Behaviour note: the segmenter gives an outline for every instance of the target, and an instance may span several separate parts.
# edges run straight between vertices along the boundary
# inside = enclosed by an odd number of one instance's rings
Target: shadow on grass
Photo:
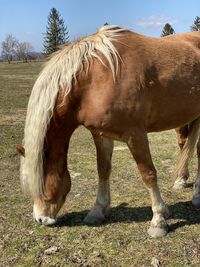
[[[169,225],[170,232],[174,232],[177,228],[180,228],[186,225],[191,225],[200,224],[200,209],[198,209],[193,206],[191,201],[188,201],[184,202],[179,202],[169,206],[171,213],[172,211],[172,215],[170,218],[177,220],[180,220],[176,222]]]
[[[129,223],[149,221],[152,219],[152,212],[150,206],[140,207],[129,207],[127,203],[121,203],[120,205],[115,207],[111,208],[110,215],[103,224],[104,225],[123,222]],[[191,202],[179,202],[169,206],[170,211],[172,215],[169,219],[176,220],[180,220],[174,223],[169,221],[169,225],[170,233],[174,231],[178,228],[180,228],[186,225],[200,224],[200,210],[193,207]],[[89,210],[83,210],[85,211],[73,212],[69,213],[62,216],[58,218],[58,223],[57,221],[56,227],[62,227],[66,226],[71,227],[84,225],[83,220],[87,214]]]

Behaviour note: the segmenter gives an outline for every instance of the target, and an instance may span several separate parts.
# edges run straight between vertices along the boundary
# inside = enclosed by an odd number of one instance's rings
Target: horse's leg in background
[[[136,131],[129,136],[127,136],[126,141],[133,156],[137,164],[139,170],[141,174],[143,180],[150,194],[151,199],[152,203],[153,218],[152,219],[150,228],[148,232],[151,237],[161,237],[167,234],[168,228],[167,224],[164,217],[168,217],[168,209],[164,203],[160,194],[159,189],[157,183],[157,179],[156,170],[153,164],[150,152],[148,139],[146,131]]]
[[[94,142],[96,147],[97,159],[97,166],[99,178],[97,195],[95,204],[85,218],[84,221],[87,224],[97,224],[102,223],[105,219],[105,215],[108,213],[110,205],[111,200],[110,199],[110,185],[109,178],[111,171],[111,161],[113,149],[113,141],[109,139],[100,137],[100,136],[93,135]]]
[[[177,170],[178,178],[175,182],[175,186],[179,182],[181,177],[180,175],[186,170],[191,159],[194,151],[198,142],[200,134],[200,117],[190,123],[188,127],[188,136],[181,153],[179,161],[177,165]],[[178,187],[174,186],[175,189]],[[199,171],[197,176],[198,177],[199,173]],[[197,179],[197,184],[198,182],[198,178]]]
[[[200,208],[200,137],[197,144],[197,150],[198,166],[197,176],[194,186],[194,191],[193,195],[192,202],[194,206]]]
[[[177,174],[177,178],[175,182],[174,183],[173,189],[177,190],[178,189],[182,189],[186,187],[187,185],[186,181],[187,181],[189,177],[188,163],[186,160],[186,164],[182,166],[181,167]],[[180,152],[182,153],[182,151],[187,139],[189,131],[188,125],[186,125],[180,128],[175,129],[177,136],[178,144],[180,148]]]

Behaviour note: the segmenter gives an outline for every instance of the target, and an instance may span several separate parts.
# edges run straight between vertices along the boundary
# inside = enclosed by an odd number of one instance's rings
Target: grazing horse
[[[71,182],[66,159],[70,138],[77,127],[82,124],[91,131],[96,147],[99,178],[99,182],[96,203],[85,218],[85,222],[89,224],[103,221],[109,208],[110,204],[109,176],[111,169],[111,160],[113,145],[113,139],[120,140],[127,144],[134,158],[151,198],[153,215],[149,231],[150,236],[155,237],[164,236],[167,232],[166,218],[168,214],[168,210],[161,196],[157,183],[157,176],[150,152],[147,133],[161,131],[180,127],[189,123],[193,123],[188,149],[189,151],[195,134],[199,135],[200,97],[200,33],[190,33],[182,34],[168,38],[149,38],[116,26],[105,26],[95,34],[73,42],[54,54],[43,69],[35,83],[29,100],[25,125],[23,146],[19,145],[17,149],[21,154],[21,183],[24,190],[32,196],[34,203],[33,211],[36,221],[47,225],[55,223],[57,214],[64,202],[67,194],[70,190]],[[200,201],[200,188],[195,194],[199,205]]]

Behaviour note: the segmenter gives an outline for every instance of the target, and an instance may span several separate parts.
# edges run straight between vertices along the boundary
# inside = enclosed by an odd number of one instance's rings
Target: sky
[[[61,18],[63,18],[69,32],[71,41],[81,36],[87,35],[96,32],[105,22],[125,27],[139,33],[149,36],[159,37],[165,23],[170,23],[174,29],[176,33],[190,31],[190,27],[193,23],[196,16],[200,16],[200,0],[0,0],[0,43],[5,40],[7,35],[11,34],[21,42],[31,42],[35,52],[43,51],[43,43],[44,33],[46,32],[47,20],[50,10],[54,7],[59,11]]]

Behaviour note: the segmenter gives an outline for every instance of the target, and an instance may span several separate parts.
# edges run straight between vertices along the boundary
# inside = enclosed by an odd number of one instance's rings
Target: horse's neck
[[[66,155],[68,148],[69,143],[71,136],[78,125],[75,119],[71,105],[68,99],[67,95],[65,100],[59,95],[56,102],[53,113],[48,130],[46,136],[46,150],[51,154],[50,159],[51,157],[52,161],[56,160],[55,165],[57,161],[58,163],[59,157],[61,158],[63,157],[65,161],[66,159]]]

